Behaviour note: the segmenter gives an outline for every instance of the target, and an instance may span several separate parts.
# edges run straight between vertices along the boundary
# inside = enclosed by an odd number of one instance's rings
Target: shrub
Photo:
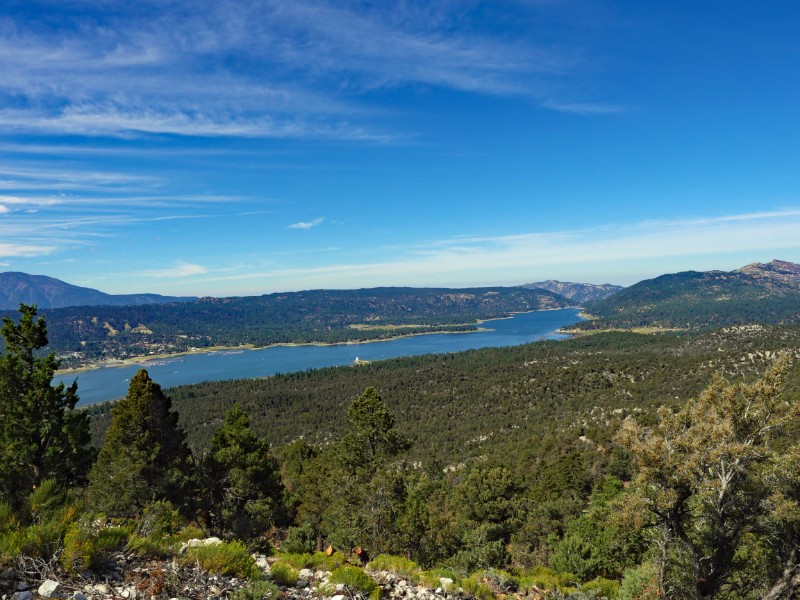
[[[350,565],[344,565],[334,570],[329,581],[335,584],[342,584],[352,592],[364,594],[371,594],[378,589],[377,584],[360,568]]]
[[[287,586],[293,586],[296,584],[298,577],[298,572],[293,567],[286,563],[278,561],[274,563],[270,566],[270,576],[277,584]]]
[[[137,529],[137,534],[144,537],[155,535],[159,536],[170,535],[176,532],[184,523],[184,519],[171,503],[167,501],[161,500],[148,503],[144,508]]]
[[[563,592],[572,592],[575,588],[575,578],[573,574],[569,573],[558,573],[547,567],[537,567],[523,575],[520,579],[520,587],[521,591],[525,592],[533,586],[543,590],[547,590]]]
[[[290,527],[287,532],[286,540],[281,545],[282,551],[294,554],[310,554],[315,550],[316,544],[316,538],[314,530],[311,525],[306,523],[298,527]]]
[[[420,579],[421,571],[419,567],[415,562],[405,558],[382,554],[377,556],[368,564],[368,568],[374,571],[386,571],[413,581],[414,583],[418,583]]]
[[[488,586],[481,581],[477,575],[473,575],[461,581],[461,587],[466,594],[473,596],[479,600],[493,600],[494,595]]]
[[[127,545],[131,532],[131,528],[118,526],[119,527],[110,527],[101,529],[97,534],[96,545],[97,550],[101,552],[105,552],[122,549]]]
[[[455,586],[459,580],[458,575],[453,571],[447,569],[437,568],[429,571],[424,571],[420,573],[419,582],[425,586],[433,588],[444,587],[441,582],[441,578],[451,579],[454,583],[447,587],[449,590],[451,586]]]
[[[79,572],[91,568],[96,562],[96,535],[90,523],[86,520],[80,520],[71,524],[64,535],[64,549],[61,558],[62,565],[70,572]]]
[[[618,592],[617,597],[620,600],[656,600],[659,598],[656,567],[650,562],[646,562],[641,565],[628,569],[625,573]]]
[[[254,581],[243,588],[234,592],[230,596],[230,600],[276,600],[280,598],[281,591],[274,583],[267,581]]]
[[[204,569],[212,573],[235,576],[246,579],[257,579],[261,577],[262,573],[244,544],[238,540],[214,545],[198,546],[187,549],[184,561],[188,563],[196,562]]]
[[[511,592],[515,592],[519,590],[520,582],[519,578],[516,577],[505,571],[494,569],[490,569],[484,573],[484,578],[489,581],[498,588],[507,593]]]
[[[52,479],[43,480],[40,485],[33,490],[28,499],[32,521],[35,523],[41,523],[56,520],[61,514],[67,504],[67,493]]]
[[[307,568],[314,568],[326,571],[332,571],[344,565],[346,561],[346,557],[341,552],[335,552],[330,556],[323,552],[316,552],[312,557],[312,563]]]
[[[139,557],[166,558],[175,554],[177,542],[174,538],[158,534],[152,534],[148,536],[133,535],[128,539],[127,549]]]
[[[609,599],[609,600],[617,598],[618,593],[620,586],[620,582],[601,577],[597,577],[581,586],[581,591],[586,592],[594,592],[596,597]]]
[[[280,552],[274,554],[278,559],[281,562],[285,563],[298,570],[306,568],[311,568],[315,566],[315,558],[310,554],[301,554]]]
[[[178,542],[186,542],[193,539],[202,539],[206,537],[205,531],[196,525],[187,525],[178,531],[173,537]]]

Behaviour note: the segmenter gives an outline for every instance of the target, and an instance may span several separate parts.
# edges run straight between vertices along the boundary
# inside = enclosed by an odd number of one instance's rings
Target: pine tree
[[[74,410],[78,401],[77,382],[67,387],[63,383],[54,386],[50,383],[59,364],[53,353],[40,358],[36,353],[48,344],[46,324],[43,318],[36,319],[37,307],[21,304],[19,323],[4,316],[1,334],[5,341],[5,352],[0,358],[0,496],[17,503],[46,479],[54,479],[59,485],[68,486],[84,482],[92,457],[88,417],[84,412]]]
[[[190,497],[189,450],[186,444],[185,434],[178,426],[178,414],[171,410],[171,399],[163,393],[160,386],[151,380],[146,370],[142,369],[132,378],[127,396],[119,401],[112,411],[112,420],[95,464],[90,474],[90,497],[95,508],[111,515],[123,516],[140,514],[145,505],[155,500],[166,500],[179,507],[184,507]]]
[[[210,478],[210,509],[214,515],[214,526],[222,533],[244,539],[253,539],[280,520],[284,511],[284,489],[279,477],[277,462],[270,454],[268,444],[258,438],[249,430],[250,420],[237,403],[226,413],[223,426],[213,435],[207,463],[207,472]]]

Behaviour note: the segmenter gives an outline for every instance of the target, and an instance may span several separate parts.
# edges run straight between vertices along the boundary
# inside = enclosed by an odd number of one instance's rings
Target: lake
[[[252,350],[225,350],[192,354],[150,361],[143,360],[141,364],[102,367],[84,372],[56,377],[55,382],[63,381],[69,384],[77,378],[81,406],[122,398],[126,394],[131,377],[141,368],[147,368],[151,378],[165,388],[201,382],[260,377],[309,369],[353,364],[356,359],[370,361],[415,355],[456,352],[486,347],[513,346],[544,339],[559,339],[567,337],[555,331],[579,321],[579,309],[571,308],[516,314],[510,318],[487,321],[481,325],[486,331],[453,334],[439,333],[357,344],[281,346]]]

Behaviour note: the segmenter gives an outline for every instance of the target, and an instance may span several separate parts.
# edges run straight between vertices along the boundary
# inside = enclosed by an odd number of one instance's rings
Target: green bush
[[[597,577],[581,586],[581,591],[586,592],[594,592],[597,598],[604,598],[610,600],[617,598],[618,593],[620,586],[620,582],[601,577]]]
[[[172,537],[159,534],[152,534],[148,536],[137,535],[135,534],[130,536],[127,546],[128,550],[140,557],[165,558],[172,556],[176,553],[178,542]]]
[[[261,570],[255,563],[246,546],[241,541],[232,541],[213,545],[200,546],[188,548],[185,556],[184,561],[190,564],[196,562],[205,570],[217,574],[234,576],[245,579],[259,579],[262,574]]]
[[[279,561],[285,563],[298,570],[306,568],[313,568],[315,565],[315,557],[307,553],[303,554],[278,552],[273,554],[273,556],[277,557]]]
[[[366,594],[371,594],[379,589],[377,584],[361,568],[350,565],[343,565],[331,573],[330,581],[335,584],[342,584],[352,592]]]
[[[96,533],[88,520],[80,520],[71,524],[64,535],[64,547],[61,559],[62,564],[68,572],[77,573],[88,569],[95,565],[97,560]]]
[[[287,532],[286,540],[281,545],[281,550],[288,553],[297,554],[310,554],[315,550],[316,544],[316,536],[312,526],[306,523],[298,527],[290,527]]]
[[[101,552],[107,552],[121,549],[126,547],[132,530],[128,527],[116,526],[118,527],[110,527],[101,529],[97,535],[96,544],[97,550]]]
[[[419,582],[421,573],[421,569],[415,562],[405,558],[382,554],[375,557],[366,567],[374,571],[386,571],[410,580],[415,583]]]
[[[505,571],[496,569],[490,569],[483,574],[485,579],[489,581],[495,586],[507,593],[519,591],[520,581],[518,578]]]
[[[335,552],[330,556],[323,552],[315,552],[312,558],[312,563],[307,567],[327,571],[333,571],[345,564],[346,558],[341,552]]]
[[[48,479],[43,481],[40,485],[33,490],[28,499],[32,522],[37,523],[49,522],[58,519],[68,504],[68,498],[67,494],[62,487],[57,484],[55,480]]]
[[[617,600],[656,600],[659,598],[656,567],[651,562],[646,562],[641,565],[628,569],[625,573],[617,595]]]
[[[419,583],[428,587],[434,588],[443,587],[440,579],[445,578],[450,579],[454,582],[451,587],[458,585],[459,577],[455,571],[447,569],[437,568],[427,571],[420,572]]]
[[[477,575],[473,575],[461,581],[461,587],[466,594],[473,596],[479,600],[492,600],[494,595],[489,587],[485,583],[481,582]]]
[[[179,530],[179,528],[186,522],[183,518],[170,502],[162,500],[148,503],[144,508],[137,529],[137,535],[144,537],[148,537],[152,535],[160,536],[171,535]]]
[[[176,542],[182,543],[194,539],[202,539],[206,537],[205,531],[196,525],[187,525],[181,529],[173,536]]]
[[[281,593],[279,588],[271,582],[267,581],[253,581],[243,588],[234,592],[229,596],[230,600],[276,600],[280,598]]]
[[[287,563],[278,561],[273,563],[270,567],[270,576],[277,584],[287,586],[293,586],[296,584],[298,577],[298,571],[288,564]]]
[[[533,586],[543,590],[556,591],[566,593],[571,592],[575,590],[575,578],[573,574],[569,573],[558,573],[547,567],[537,567],[525,573],[520,579],[520,590],[525,593]]]

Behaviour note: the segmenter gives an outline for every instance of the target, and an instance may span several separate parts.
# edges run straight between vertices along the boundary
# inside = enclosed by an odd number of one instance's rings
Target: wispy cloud
[[[50,254],[55,251],[58,247],[44,245],[0,243],[0,257],[32,257]]]
[[[621,263],[656,276],[651,267],[662,259],[688,258],[689,264],[696,264],[696,257],[750,254],[791,250],[800,260],[800,208],[775,211],[681,220],[649,221],[625,225],[611,225],[588,229],[524,233],[502,236],[469,235],[411,245],[404,248],[374,249],[375,259],[306,267],[273,265],[269,271],[255,271],[200,279],[198,285],[218,284],[235,285],[241,290],[263,291],[328,287],[359,287],[377,285],[476,285],[498,283],[521,283],[536,278],[537,274],[559,272],[561,277],[574,272],[585,274],[612,266],[617,272]]]
[[[86,10],[48,8],[49,20],[19,18],[0,20],[0,94],[19,100],[0,107],[0,125],[8,131],[39,131],[86,135],[173,134],[193,136],[298,137],[383,141],[396,136],[374,123],[379,111],[363,100],[363,92],[411,86],[432,86],[487,95],[523,95],[533,99],[553,96],[551,81],[578,78],[579,55],[551,44],[485,26],[480,33],[473,21],[487,16],[452,3],[405,2],[379,4],[371,9],[327,0],[268,1],[220,0],[201,9],[179,3],[142,3],[135,9],[104,2],[86,3]],[[589,102],[561,103],[551,99],[542,104],[571,112],[598,114],[613,109]],[[46,9],[31,2],[31,16]],[[59,23],[58,29],[49,29],[47,23]],[[515,10],[537,10],[518,6]]]
[[[166,278],[181,278],[204,274],[209,271],[206,267],[198,264],[194,264],[182,261],[178,261],[171,266],[160,269],[148,270],[137,273],[137,275],[149,277]]]
[[[305,230],[310,229],[321,224],[325,221],[325,217],[320,217],[311,221],[305,222],[299,222],[292,224],[287,227],[290,229],[301,229]]]

